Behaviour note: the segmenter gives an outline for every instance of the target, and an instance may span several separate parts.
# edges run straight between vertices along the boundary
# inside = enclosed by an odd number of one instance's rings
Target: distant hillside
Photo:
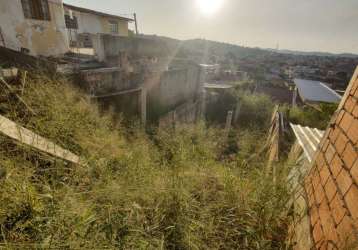
[[[358,56],[357,54],[349,53],[344,53],[338,54],[326,52],[317,52],[311,51],[313,52],[307,52],[291,50],[281,50],[269,49],[265,49],[265,50],[273,52],[275,52],[283,54],[299,55],[308,56],[320,56],[337,57],[356,58],[358,58]]]
[[[257,48],[252,48],[236,45],[225,43],[207,40],[201,39],[194,39],[192,40],[188,40],[183,42],[183,48],[189,50],[193,50],[198,52],[205,56],[213,56],[219,58],[229,57],[230,58],[238,58],[253,57],[262,56],[270,54],[270,52]]]
[[[180,40],[162,36],[152,35],[141,35],[144,37],[154,39],[158,39],[167,43],[167,45],[176,51],[179,56],[193,56],[198,58],[196,59],[202,58],[201,61],[207,61],[208,57],[217,57],[221,58],[229,56],[239,58],[263,56],[269,55],[273,53],[307,56],[331,57],[335,57],[358,58],[358,55],[349,53],[339,54],[330,53],[326,52],[308,52],[288,50],[276,50],[272,49],[256,48],[246,47],[238,45],[214,41],[202,39]],[[176,49],[180,48],[179,51]]]
[[[153,39],[157,39],[166,42],[167,46],[171,47],[174,52],[175,50],[178,57],[188,57],[202,63],[215,60],[214,58],[221,59],[225,57],[231,57],[240,58],[262,56],[267,55],[273,53],[259,48],[251,48],[242,46],[219,42],[202,39],[197,39],[187,40],[183,41],[167,37],[152,35],[142,35],[142,37]]]

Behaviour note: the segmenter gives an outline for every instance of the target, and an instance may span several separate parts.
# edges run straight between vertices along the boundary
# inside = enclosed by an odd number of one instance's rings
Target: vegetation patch
[[[16,105],[8,92],[2,91],[0,97],[7,101],[0,108],[2,114],[41,135],[86,158],[89,166],[79,166],[63,162],[18,144],[1,136],[0,168],[4,174],[0,175],[0,247],[11,249],[42,248],[73,249],[284,249],[288,222],[286,207],[289,196],[285,185],[288,168],[281,167],[277,174],[277,181],[273,184],[272,177],[264,175],[261,160],[253,161],[248,165],[242,163],[259,144],[258,135],[250,135],[249,130],[239,143],[239,156],[228,159],[222,159],[224,141],[222,130],[200,124],[153,132],[150,138],[139,127],[125,128],[109,114],[102,115],[81,92],[70,85],[72,79],[50,78],[43,75],[34,74],[29,76],[25,90],[15,81],[12,85],[14,89],[36,113],[30,114],[24,107]],[[257,114],[256,118],[265,122],[268,118]],[[253,106],[262,105],[260,101],[253,101]]]
[[[304,126],[308,126],[313,128],[317,128],[322,130],[326,129],[330,121],[332,116],[336,110],[337,110],[338,106],[337,104],[319,104],[320,110],[318,110],[308,106],[300,107],[295,107],[288,110],[288,112],[289,120],[295,124],[299,124]]]

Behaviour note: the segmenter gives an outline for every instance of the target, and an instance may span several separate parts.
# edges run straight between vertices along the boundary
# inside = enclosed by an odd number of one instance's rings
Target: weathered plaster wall
[[[200,116],[200,102],[191,100],[187,102],[159,118],[159,127],[161,128],[170,127],[174,127],[181,124],[190,124],[195,123]]]
[[[152,39],[133,37],[116,37],[108,35],[97,35],[94,44],[95,51],[100,60],[113,67],[117,66],[111,64],[110,61],[118,62],[121,54],[126,54],[135,71],[141,75],[144,79],[138,79],[138,83],[146,88],[148,95],[147,109],[149,119],[155,121],[161,116],[190,100],[197,100],[201,92],[202,86],[202,76],[200,66],[188,60],[178,60],[174,59],[173,51],[168,48],[166,44],[160,41]]]
[[[156,40],[144,38],[136,37],[115,36],[107,34],[96,34],[92,36],[93,46],[94,50],[100,61],[105,61],[109,60],[113,57],[118,56],[120,52],[125,52],[133,58],[144,57],[171,57],[175,56],[172,49],[168,47],[166,43]]]
[[[200,78],[200,66],[193,64],[188,64],[185,68],[169,70],[170,71],[159,72],[153,73],[150,77],[146,78],[144,83],[148,91],[148,114],[150,119],[155,120],[169,111],[190,100],[197,100],[199,97],[201,89]]]
[[[51,21],[46,21],[29,19],[25,19],[22,7],[21,0],[2,0],[0,6],[0,24],[4,37],[6,47],[19,51],[23,48],[29,49],[31,55],[56,56],[66,53],[69,49],[67,34],[67,31],[65,27],[63,6],[62,5],[62,0],[49,0],[49,5],[51,17]]]
[[[115,67],[115,68],[94,69],[90,70],[82,70],[81,73],[84,81],[81,81],[81,86],[85,89],[92,95],[97,96],[104,95],[108,95],[122,91],[132,89],[139,88],[140,83],[141,79],[141,75],[133,73],[129,74],[119,68]]]
[[[115,56],[124,51],[128,54],[132,56],[157,56],[155,57],[169,56],[173,52],[167,47],[166,43],[156,40],[149,39],[145,38],[133,37],[119,37],[106,35],[102,35],[98,38],[104,46],[96,51],[98,54],[102,55],[103,59],[107,57]],[[100,51],[101,48],[104,51]]]

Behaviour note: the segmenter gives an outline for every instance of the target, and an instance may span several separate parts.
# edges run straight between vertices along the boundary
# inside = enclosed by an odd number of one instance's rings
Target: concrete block
[[[0,76],[6,79],[16,78],[18,76],[18,72],[19,70],[17,68],[14,67],[5,69],[0,68]]]

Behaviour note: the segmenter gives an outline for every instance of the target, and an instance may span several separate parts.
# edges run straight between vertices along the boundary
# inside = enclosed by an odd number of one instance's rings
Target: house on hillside
[[[73,48],[92,48],[98,46],[98,35],[102,35],[104,34],[108,35],[117,36],[128,37],[131,32],[128,27],[130,22],[134,21],[133,19],[116,15],[109,14],[100,12],[93,10],[75,6],[64,4],[65,20],[70,46]]]
[[[1,0],[0,5],[0,45],[17,51],[21,51],[36,56],[60,56],[70,51],[81,53],[80,49],[85,48],[102,47],[98,34],[104,34],[114,36],[128,37],[129,33],[128,25],[133,19],[115,15],[108,14],[92,10],[65,4],[60,0]],[[74,46],[77,50],[70,49]],[[83,50],[88,52],[89,50]]]
[[[22,51],[37,56],[57,56],[66,53],[69,49],[69,44],[67,36],[67,31],[65,25],[63,4],[62,6],[62,0],[0,0],[0,38],[2,46],[18,51]]]
[[[341,101],[342,97],[333,90],[327,86],[327,84],[317,81],[308,80],[300,79],[294,79],[295,88],[293,98],[293,104],[294,106],[299,102],[312,106],[317,108],[320,103],[337,103],[337,104]]]

